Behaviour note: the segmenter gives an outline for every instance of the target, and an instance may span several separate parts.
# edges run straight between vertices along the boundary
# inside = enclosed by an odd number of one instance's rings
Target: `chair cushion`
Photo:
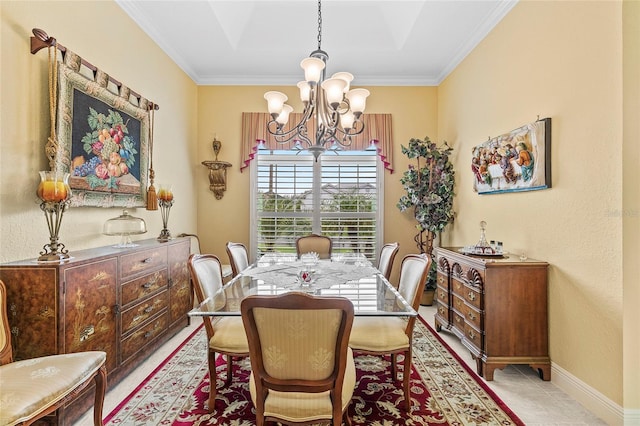
[[[209,348],[217,352],[234,353],[248,353],[249,351],[247,338],[244,326],[241,317],[237,316],[229,317],[217,317],[213,319],[214,323],[214,334],[209,343]]]
[[[221,267],[222,274],[223,278],[226,278],[231,276],[232,274],[232,270],[231,265],[227,264],[222,264]]]
[[[265,408],[264,413],[265,417],[270,416],[293,422],[313,421],[332,418],[332,406],[329,391],[318,393],[286,392],[281,392],[271,390],[265,400]],[[356,382],[356,371],[352,351],[349,347],[347,354],[347,359],[342,394],[342,412],[346,410],[352,398]],[[256,404],[256,393],[255,380],[252,372],[250,376],[250,391],[253,403]]]
[[[385,352],[401,350],[410,346],[409,338],[405,332],[407,321],[399,317],[381,317],[355,317],[349,341],[349,346],[353,349],[374,352]]]
[[[105,363],[107,353],[100,351],[83,352],[49,356],[13,362],[0,366],[0,425],[13,425],[34,417],[39,413],[58,402],[70,393],[79,385],[89,380],[96,371]]]

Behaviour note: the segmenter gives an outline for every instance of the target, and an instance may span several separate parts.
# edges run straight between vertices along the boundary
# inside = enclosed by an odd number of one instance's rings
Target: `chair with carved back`
[[[343,420],[350,425],[348,410],[356,382],[356,373],[352,350],[347,346],[354,315],[353,303],[342,297],[321,297],[298,292],[292,292],[274,296],[249,296],[241,302],[241,310],[249,345],[252,371],[249,385],[251,397],[256,409],[256,425],[261,426],[267,421],[282,424],[312,424],[329,422],[333,426],[342,425]]]
[[[315,234],[311,234],[300,237],[296,240],[296,252],[299,259],[304,254],[313,252],[317,253],[320,259],[330,259],[332,251],[332,239],[326,236]]]
[[[349,345],[356,354],[360,353],[385,356],[390,353],[391,357],[392,378],[397,381],[397,354],[404,354],[403,373],[403,385],[406,411],[410,412],[411,405],[410,392],[410,379],[412,352],[412,345],[413,329],[417,317],[411,317],[407,320],[400,317],[357,317],[354,321]],[[398,291],[407,302],[414,310],[418,311],[423,291],[426,283],[429,267],[432,261],[430,257],[424,254],[409,254],[404,257],[402,261],[398,287]]]
[[[217,354],[225,355],[227,372],[225,386],[231,383],[233,372],[233,358],[250,356],[246,335],[241,317],[237,316],[214,317],[204,316],[203,320],[209,343],[208,358],[208,363],[210,379],[210,389],[208,403],[209,413],[215,412],[215,403],[217,383],[216,358]],[[212,254],[192,254],[187,262],[196,295],[197,302],[201,304],[205,302],[211,304],[210,309],[215,310],[216,304],[225,302],[224,293],[222,289],[223,283],[221,263],[218,257]]]
[[[103,425],[102,413],[107,377],[105,362],[107,353],[100,351],[91,351],[45,356],[17,361],[13,361],[10,328],[8,322],[6,285],[0,280],[0,425],[30,425],[36,421],[52,413],[65,404],[72,401],[91,383],[95,381],[94,417],[94,426]]]
[[[399,250],[399,244],[400,243],[396,242],[384,244],[381,248],[378,263],[378,269],[385,278],[389,280],[393,266],[396,255]]]

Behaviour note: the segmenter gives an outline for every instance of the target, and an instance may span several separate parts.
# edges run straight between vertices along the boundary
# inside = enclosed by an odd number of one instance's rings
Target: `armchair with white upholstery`
[[[391,243],[384,244],[380,251],[378,263],[378,269],[385,278],[389,280],[393,266],[396,255],[399,250],[399,242],[395,242]]]
[[[249,266],[248,253],[245,245],[241,243],[227,242],[226,247],[227,254],[231,265],[232,271],[232,276],[235,277],[241,272]]]
[[[404,354],[403,375],[403,385],[406,411],[410,412],[411,403],[410,394],[410,379],[412,352],[412,345],[413,329],[417,317],[411,317],[407,320],[401,317],[363,317],[355,318],[349,343],[354,352],[376,355],[391,355],[392,378],[397,381],[397,354]],[[418,311],[422,294],[425,286],[429,268],[432,259],[424,254],[409,254],[404,257],[402,261],[398,287],[398,291],[407,302],[414,310]]]
[[[227,372],[225,384],[227,386],[231,383],[233,370],[233,357],[249,357],[249,350],[242,320],[239,316],[210,317],[206,315],[203,319],[209,343],[208,356],[208,363],[210,379],[210,386],[208,408],[210,413],[215,412],[215,403],[217,383],[216,357],[218,353],[226,356],[226,361]],[[215,305],[220,298],[223,284],[221,264],[217,256],[210,254],[197,255],[192,253],[188,261],[188,266],[196,295],[197,302],[201,304],[207,300]]]
[[[90,351],[46,356],[13,362],[10,330],[7,314],[6,288],[4,283],[0,280],[0,425],[29,425],[53,412],[79,395],[91,382],[95,380],[94,426],[102,425],[102,411],[106,387],[106,353],[102,351]]]

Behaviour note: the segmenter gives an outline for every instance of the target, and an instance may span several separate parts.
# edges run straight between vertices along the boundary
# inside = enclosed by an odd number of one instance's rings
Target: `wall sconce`
[[[201,163],[209,169],[209,181],[210,183],[209,188],[213,193],[216,199],[221,199],[226,188],[226,169],[232,165],[230,163],[222,161],[218,161],[218,156],[222,143],[214,138],[212,145],[215,156],[215,161],[204,161]]]

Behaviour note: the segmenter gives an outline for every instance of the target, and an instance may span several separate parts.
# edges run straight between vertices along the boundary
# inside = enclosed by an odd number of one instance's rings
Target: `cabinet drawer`
[[[168,291],[163,291],[163,292],[143,302],[128,309],[122,313],[122,334],[125,334],[136,327],[144,323],[148,319],[156,315],[163,310],[167,308],[169,300]]]
[[[125,306],[137,300],[152,294],[168,286],[167,271],[168,270],[165,269],[152,273],[126,283],[122,285],[122,304]]]
[[[448,278],[444,273],[440,272],[438,272],[437,275],[437,284],[438,286],[446,289],[447,288]]]
[[[454,311],[453,316],[453,326],[457,328],[461,333],[464,333],[465,327],[465,321],[464,316],[460,313]]]
[[[454,310],[464,314],[465,310],[465,306],[464,301],[463,299],[456,295],[454,295],[452,299],[453,299],[452,303]]]
[[[464,290],[464,297],[466,302],[475,307],[479,309],[483,306],[482,305],[481,293],[476,290],[473,288],[466,286]]]
[[[445,304],[448,304],[449,300],[448,299],[448,294],[447,290],[442,288],[438,286],[436,290],[436,294],[437,300],[438,300]]]
[[[121,256],[120,275],[122,280],[148,272],[162,267],[167,265],[167,248],[157,248],[157,249],[141,251]]]
[[[470,342],[476,347],[478,351],[482,351],[482,333],[474,328],[469,323],[465,323],[464,332],[466,340]]]
[[[465,287],[463,283],[457,279],[452,279],[452,292],[462,297],[463,297],[464,293],[464,287]]]
[[[440,317],[447,319],[447,322],[449,319],[449,311],[448,307],[440,302],[438,302],[437,305],[437,312]]]
[[[123,339],[121,347],[122,349],[122,360],[123,362],[145,347],[145,345],[151,342],[166,330],[168,323],[168,312],[167,312],[145,326],[135,331],[127,338]]]
[[[482,329],[481,324],[481,313],[478,311],[469,306],[466,306],[465,313],[465,321],[471,323],[476,328],[480,330]]]

